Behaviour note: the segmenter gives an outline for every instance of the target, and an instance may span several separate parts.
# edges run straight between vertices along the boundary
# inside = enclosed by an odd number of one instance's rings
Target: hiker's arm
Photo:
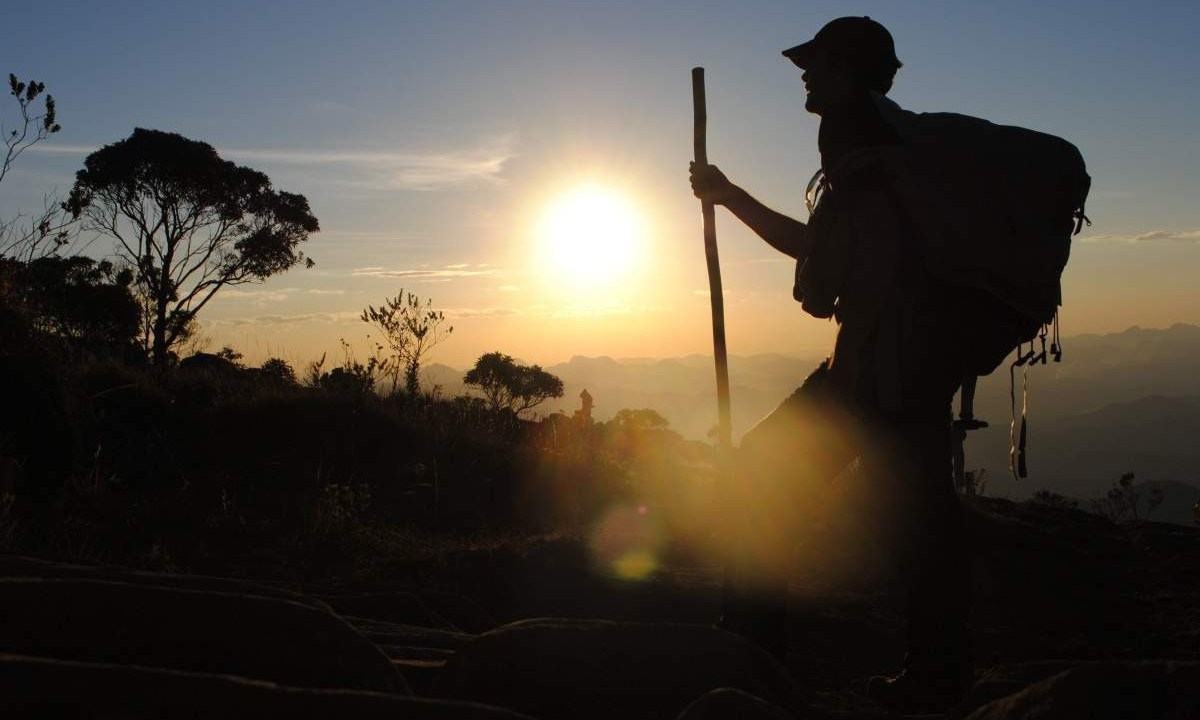
[[[731,183],[716,166],[710,165],[698,168],[692,162],[690,168],[691,184],[695,195],[702,200],[726,207],[773,248],[796,259],[807,256],[810,244],[804,223],[770,209],[741,188]]]

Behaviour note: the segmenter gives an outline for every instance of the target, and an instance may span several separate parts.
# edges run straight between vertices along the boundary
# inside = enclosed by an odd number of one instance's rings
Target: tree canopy
[[[127,349],[135,346],[139,323],[139,307],[129,288],[133,275],[127,270],[120,270],[107,260],[98,261],[84,256],[59,257],[44,256],[25,262],[0,257],[0,303],[21,314],[31,330],[42,336],[55,339],[71,350],[96,355],[110,354],[123,355]]]
[[[137,128],[130,137],[92,152],[79,172],[66,204],[75,216],[85,217],[85,228],[115,239],[117,255],[132,266],[144,314],[144,343],[156,364],[165,362],[172,347],[186,338],[194,317],[222,287],[261,281],[303,262],[312,266],[297,247],[320,228],[304,196],[274,189],[264,173],[221,159],[211,145],[172,133]]]
[[[498,411],[506,409],[518,414],[534,407],[549,398],[563,396],[563,384],[560,379],[536,365],[526,366],[517,363],[512,357],[497,351],[481,355],[474,367],[465,374],[464,380],[466,384],[480,388],[491,409]]]

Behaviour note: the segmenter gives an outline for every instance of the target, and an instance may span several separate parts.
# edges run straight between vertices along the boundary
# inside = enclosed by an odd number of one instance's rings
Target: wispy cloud
[[[215,327],[229,326],[240,327],[258,325],[278,326],[283,325],[295,325],[309,323],[335,323],[358,319],[358,313],[352,312],[340,312],[336,313],[314,313],[283,315],[263,315],[252,317],[218,319],[205,321],[204,325]]]
[[[390,190],[433,191],[477,184],[502,184],[504,166],[514,155],[514,137],[506,135],[478,142],[473,147],[457,149],[399,152],[297,150],[258,148],[217,148],[221,156],[232,160],[289,165],[338,167],[346,171],[331,180],[369,189]],[[32,146],[31,151],[53,154],[89,154],[99,146],[43,144]]]
[[[349,231],[322,228],[319,239],[325,244],[322,254],[327,254],[349,248],[352,252],[360,252],[364,246],[383,246],[391,248],[405,247],[410,249],[431,248],[438,246],[426,236],[399,231]]]
[[[473,266],[461,264],[457,264],[438,268],[392,269],[381,267],[371,267],[359,268],[352,271],[351,276],[410,279],[420,282],[444,282],[455,279],[469,277],[492,276],[496,275],[497,271],[485,265],[479,265]]]
[[[523,315],[522,311],[512,308],[493,307],[489,308],[460,308],[448,309],[444,311],[444,315],[448,318],[455,319],[485,317],[509,317]]]
[[[1084,242],[1097,243],[1101,242],[1116,243],[1140,243],[1165,242],[1200,243],[1200,230],[1155,230],[1137,234],[1125,235],[1104,235],[1086,236],[1080,239]]]
[[[40,143],[30,147],[29,152],[52,154],[67,155],[84,155],[89,154],[100,148],[100,146],[75,145],[44,143]]]
[[[249,300],[261,303],[286,301],[293,293],[297,292],[298,288],[286,288],[271,290],[247,290],[235,288],[224,288],[214,299],[225,300],[233,299],[242,300]]]

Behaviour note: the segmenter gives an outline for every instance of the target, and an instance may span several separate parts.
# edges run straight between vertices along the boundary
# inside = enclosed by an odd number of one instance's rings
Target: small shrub
[[[1033,502],[1047,506],[1065,509],[1077,509],[1079,504],[1078,501],[1067,498],[1058,493],[1043,489],[1035,492],[1032,498]]]

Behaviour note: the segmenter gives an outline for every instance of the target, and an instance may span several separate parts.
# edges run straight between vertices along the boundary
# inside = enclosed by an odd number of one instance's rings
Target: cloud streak
[[[351,276],[362,277],[370,277],[410,279],[420,282],[445,282],[460,278],[492,276],[496,275],[496,270],[483,265],[472,266],[461,264],[456,264],[437,269],[429,268],[401,269],[390,269],[382,267],[368,267],[355,269],[351,272]]]
[[[1200,243],[1200,230],[1156,230],[1130,235],[1101,235],[1084,237],[1081,241],[1091,243],[1128,243],[1132,244],[1143,243],[1171,242],[1176,243]]]
[[[513,308],[495,307],[489,308],[457,308],[445,310],[444,315],[448,318],[453,319],[474,318],[481,317],[485,318],[492,317],[511,317],[525,314],[519,310]]]
[[[346,184],[369,189],[387,190],[435,191],[480,184],[504,184],[503,171],[506,163],[514,157],[514,138],[508,135],[481,141],[470,148],[426,151],[392,152],[299,150],[252,148],[218,148],[218,153],[223,157],[241,162],[256,162],[273,164],[330,168],[341,171],[341,176],[332,178]],[[64,155],[86,155],[99,148],[79,145],[40,144],[32,147],[30,151]]]
[[[358,313],[352,312],[340,312],[336,313],[312,313],[285,315],[264,315],[253,317],[231,318],[203,321],[204,326],[219,327],[226,326],[241,327],[257,325],[267,325],[272,326],[295,325],[307,323],[335,323],[358,319]]]

